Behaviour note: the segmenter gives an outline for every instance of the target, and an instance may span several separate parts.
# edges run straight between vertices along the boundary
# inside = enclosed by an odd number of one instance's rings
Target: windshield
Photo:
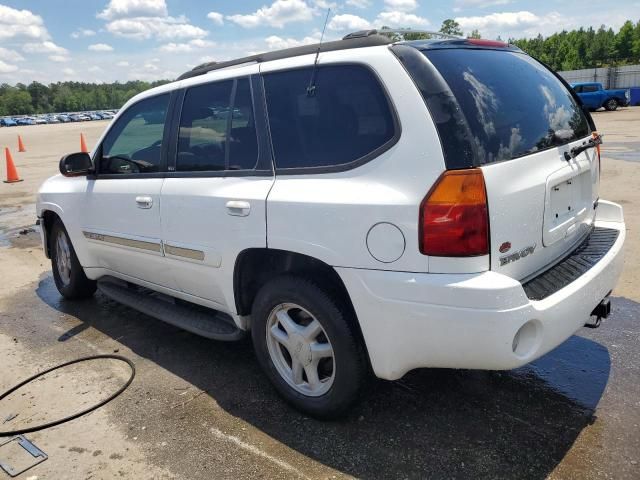
[[[562,145],[588,135],[589,127],[585,116],[565,86],[548,69],[532,58],[521,53],[496,50],[464,49],[441,49],[422,52],[433,64],[447,83],[459,105],[470,131],[471,141],[477,163],[482,164],[512,159],[542,150]]]

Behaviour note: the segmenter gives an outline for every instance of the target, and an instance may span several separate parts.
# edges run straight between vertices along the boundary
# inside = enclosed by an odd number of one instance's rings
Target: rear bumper
[[[374,372],[378,377],[391,380],[399,378],[412,369],[425,367],[484,369],[498,370],[515,368],[534,360],[561,344],[587,322],[592,311],[614,287],[622,270],[625,227],[620,206],[609,202],[600,201],[595,226],[619,230],[619,235],[610,250],[587,272],[563,288],[539,301],[529,300],[521,283],[509,277],[490,271],[477,274],[426,274],[337,268],[350,294],[360,323]]]

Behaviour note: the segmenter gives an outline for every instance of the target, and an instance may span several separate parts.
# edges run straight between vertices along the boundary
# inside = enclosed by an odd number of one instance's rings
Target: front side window
[[[379,152],[395,138],[396,128],[392,111],[382,87],[372,72],[363,66],[351,65],[318,66],[315,76],[315,87],[312,94],[307,93],[313,71],[312,67],[266,74],[264,81],[269,123],[276,165],[278,169],[340,166],[348,164],[369,155]]]
[[[130,174],[159,172],[161,167],[161,154],[165,122],[169,101],[169,93],[142,100],[128,108],[117,121],[106,136],[101,148],[100,173],[115,174]]]
[[[598,87],[595,85],[584,85],[582,88],[582,92],[585,93],[595,92],[598,91]]]
[[[255,169],[258,157],[257,141],[250,87],[248,77],[235,80],[224,81],[191,87],[186,92],[181,115],[176,164],[176,171],[212,171]]]

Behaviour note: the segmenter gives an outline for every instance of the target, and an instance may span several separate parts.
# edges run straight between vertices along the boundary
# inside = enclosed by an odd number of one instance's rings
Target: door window
[[[100,173],[115,174],[130,174],[159,172],[161,168],[161,154],[165,122],[169,101],[169,94],[164,94],[139,101],[126,110],[107,134],[101,148]]]
[[[239,79],[206,84],[189,88],[186,93],[181,115],[176,164],[176,171],[214,171],[255,169],[258,157],[258,149],[250,87],[248,77]]]
[[[582,88],[582,92],[585,93],[589,93],[598,91],[598,87],[595,85],[584,85]]]

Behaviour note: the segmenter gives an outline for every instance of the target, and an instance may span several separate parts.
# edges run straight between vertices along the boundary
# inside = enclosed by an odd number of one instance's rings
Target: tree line
[[[70,112],[119,108],[129,99],[139,93],[148,89],[168,82],[168,80],[160,80],[155,82],[131,81],[124,83],[98,84],[79,82],[60,82],[47,85],[34,81],[28,85],[19,83],[14,86],[5,83],[0,85],[0,116],[57,112]]]
[[[634,23],[629,19],[617,32],[602,25],[597,31],[591,27],[568,31],[564,30],[547,37],[540,35],[534,38],[508,39],[508,42],[517,46],[530,55],[544,62],[555,70],[569,70],[640,63],[640,21]],[[145,90],[168,82],[168,80],[160,80],[155,82],[131,81],[124,83],[98,84],[78,82],[60,82],[47,85],[34,81],[28,85],[20,83],[14,86],[6,84],[0,84],[0,116],[55,112],[67,112],[120,108],[128,99]],[[450,35],[463,36],[463,32],[459,24],[453,19],[445,19],[439,32]],[[399,35],[390,32],[385,34],[383,26],[381,33],[397,40],[403,39],[410,40],[429,38],[429,35],[416,32]],[[467,38],[481,38],[481,32],[474,30],[467,34]]]
[[[530,55],[542,61],[557,71],[635,64],[640,63],[640,20],[635,23],[628,19],[617,32],[603,25],[597,30],[591,27],[568,31],[564,30],[546,37],[540,34],[534,38],[510,38],[506,41],[517,46]],[[455,20],[446,18],[438,32],[450,35],[464,36],[463,30]],[[410,40],[429,38],[429,34],[416,33],[399,35],[392,33],[387,34],[390,38]],[[467,34],[467,38],[482,38],[481,32],[475,29]],[[384,29],[389,27],[383,27],[382,31],[384,35]],[[498,36],[497,40],[504,40]]]

